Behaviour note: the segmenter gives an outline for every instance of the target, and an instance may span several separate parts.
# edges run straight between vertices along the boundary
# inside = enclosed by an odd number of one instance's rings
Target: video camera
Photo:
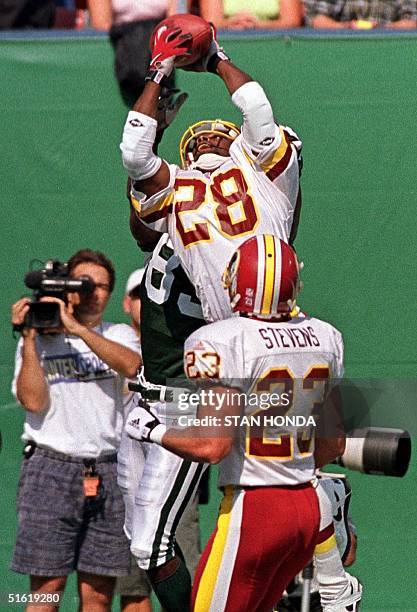
[[[24,326],[41,330],[59,328],[61,324],[59,306],[58,304],[39,301],[42,297],[47,296],[57,297],[67,303],[67,293],[90,293],[94,290],[95,285],[91,278],[87,276],[83,276],[75,279],[69,277],[68,269],[68,265],[57,260],[48,260],[43,269],[28,272],[25,276],[24,282],[27,287],[34,290],[32,300],[27,314],[25,319]]]

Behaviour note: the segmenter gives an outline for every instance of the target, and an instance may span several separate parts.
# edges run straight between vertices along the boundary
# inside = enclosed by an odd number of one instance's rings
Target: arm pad
[[[123,165],[128,172],[130,177],[135,180],[144,180],[156,174],[162,163],[162,159],[153,153],[153,146],[155,141],[157,124],[156,120],[148,116],[138,112],[130,111],[125,124],[123,132],[123,138],[120,147],[122,154]]]
[[[241,86],[232,96],[232,101],[242,113],[244,119],[242,131],[243,138],[250,148],[256,151],[260,151],[266,146],[270,146],[272,142],[277,136],[277,127],[274,120],[272,107],[261,85],[255,81],[251,81]]]

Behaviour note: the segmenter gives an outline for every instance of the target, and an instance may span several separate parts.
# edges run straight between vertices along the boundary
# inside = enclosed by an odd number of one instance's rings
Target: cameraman
[[[59,303],[62,328],[41,333],[33,328],[24,327],[17,349],[13,392],[26,411],[23,439],[26,444],[18,492],[18,534],[11,567],[17,572],[29,574],[31,592],[63,592],[68,574],[77,569],[80,610],[100,612],[110,609],[115,577],[129,573],[129,547],[123,531],[124,509],[122,497],[116,481],[116,458],[123,420],[123,393],[124,377],[133,378],[140,364],[139,344],[135,333],[129,325],[104,322],[103,315],[114,286],[115,276],[113,265],[102,253],[84,249],[74,254],[68,262],[70,278],[90,277],[95,287],[90,293],[69,293],[67,303],[55,297],[42,297],[41,301]],[[12,324],[22,325],[29,310],[30,299],[23,298],[12,306]],[[42,612],[56,611],[56,603],[41,605]]]

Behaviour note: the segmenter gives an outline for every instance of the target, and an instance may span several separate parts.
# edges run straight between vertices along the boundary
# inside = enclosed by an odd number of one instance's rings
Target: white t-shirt
[[[112,0],[113,25],[118,25],[135,21],[139,21],[163,19],[166,14],[168,6],[167,0],[138,0],[134,1],[130,0]]]
[[[156,231],[168,232],[173,244],[174,250],[192,283],[201,302],[204,318],[210,322],[232,316],[228,293],[222,283],[222,276],[231,256],[241,243],[254,235],[272,234],[288,242],[292,226],[299,188],[299,156],[302,143],[289,127],[274,126],[275,136],[259,155],[252,152],[242,133],[233,142],[223,164],[209,175],[198,170],[183,170],[175,165],[170,165],[170,183],[166,189],[146,199],[133,188],[132,193],[143,222]]]
[[[38,353],[49,384],[50,402],[46,410],[40,414],[27,411],[22,439],[26,441],[32,440],[41,446],[73,456],[86,457],[97,457],[101,455],[114,453],[118,450],[123,422],[123,402],[124,378],[110,368],[92,352],[85,342],[76,336],[58,334],[54,335],[37,336],[36,341]],[[93,330],[94,331],[139,353],[139,341],[134,331],[129,325],[104,322]],[[23,339],[19,340],[16,352],[15,371],[11,392],[16,396],[16,380],[21,368]]]
[[[239,389],[246,393],[247,403],[241,416],[264,415],[269,417],[299,415],[307,418],[314,413],[315,404],[322,401],[330,389],[343,375],[343,341],[340,332],[326,322],[310,317],[295,318],[288,322],[270,322],[241,317],[237,317],[201,327],[185,341],[185,370],[189,379],[208,378],[220,381],[223,385]],[[262,420],[260,426],[245,421],[238,431],[234,428],[230,433],[236,433],[231,451],[220,463],[219,486],[232,485],[251,486],[294,485],[310,481],[314,475],[314,429],[269,424]],[[278,394],[281,398],[283,393],[287,394],[289,404],[278,406]]]

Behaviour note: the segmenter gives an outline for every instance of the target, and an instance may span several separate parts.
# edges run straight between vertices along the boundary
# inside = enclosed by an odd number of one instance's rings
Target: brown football
[[[187,55],[178,56],[175,61],[175,67],[183,67],[192,64],[197,61],[206,54],[213,39],[211,25],[206,21],[200,17],[188,13],[173,15],[158,23],[152,34],[150,45],[152,49],[156,32],[162,27],[181,29],[181,34],[192,34],[192,39],[186,43],[189,49]]]

